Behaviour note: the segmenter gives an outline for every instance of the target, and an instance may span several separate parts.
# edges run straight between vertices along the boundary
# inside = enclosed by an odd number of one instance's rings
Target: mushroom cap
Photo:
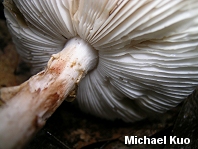
[[[60,51],[64,46],[68,39],[78,36],[91,45],[94,49],[98,51],[99,60],[96,68],[87,74],[85,78],[79,84],[77,95],[77,100],[82,110],[101,117],[109,119],[121,119],[125,121],[136,121],[144,118],[154,113],[162,113],[177,105],[192,92],[198,84],[198,4],[197,0],[161,0],[157,1],[137,0],[128,1],[116,0],[73,0],[36,0],[32,1],[26,0],[13,0],[17,7],[7,5],[7,9],[5,9],[5,15],[7,19],[8,26],[13,37],[17,50],[24,60],[32,64],[33,70],[33,74],[44,68],[51,55]]]

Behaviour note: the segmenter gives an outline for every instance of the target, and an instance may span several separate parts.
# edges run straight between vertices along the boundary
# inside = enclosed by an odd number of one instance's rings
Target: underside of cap
[[[97,68],[88,74],[79,85],[77,99],[82,110],[107,119],[114,119],[118,118],[127,121],[135,121],[146,117],[151,113],[162,113],[175,106],[191,93],[198,84],[198,10],[198,4],[196,0],[186,1],[181,0],[173,1],[172,0],[152,1],[127,1],[113,0],[93,1],[79,0],[73,1],[61,0],[36,1],[22,0],[14,0],[14,4],[9,4],[9,0],[4,1],[8,3],[5,12],[8,25],[18,52],[27,61],[33,65],[33,74],[44,68],[51,55],[62,50],[66,42],[70,39],[77,36],[89,43],[92,47],[98,51],[99,60]],[[13,5],[18,11],[13,11],[9,9],[9,5]],[[24,19],[20,22],[19,15]]]

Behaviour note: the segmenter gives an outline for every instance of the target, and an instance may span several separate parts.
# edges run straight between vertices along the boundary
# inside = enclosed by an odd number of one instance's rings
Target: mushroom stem
[[[38,130],[42,128],[47,120],[59,106],[68,95],[76,88],[78,83],[84,76],[88,71],[94,68],[97,62],[97,54],[95,50],[83,40],[79,38],[74,38],[69,40],[63,50],[60,52],[51,56],[50,60],[48,62],[46,69],[37,74],[19,86],[15,87],[2,88],[0,91],[0,99],[5,103],[0,108],[0,118],[1,122],[0,127],[0,148],[7,149],[16,148],[20,148],[24,146],[32,137]]]

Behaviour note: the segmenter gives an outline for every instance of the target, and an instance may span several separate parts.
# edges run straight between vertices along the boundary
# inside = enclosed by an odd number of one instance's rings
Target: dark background
[[[1,0],[0,3],[0,19],[5,19],[3,11],[3,3],[2,5],[3,0]]]

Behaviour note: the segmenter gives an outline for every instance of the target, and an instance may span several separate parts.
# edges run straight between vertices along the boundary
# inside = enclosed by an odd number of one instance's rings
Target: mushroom
[[[156,1],[144,0],[140,1],[136,0],[131,1],[115,0],[101,0],[96,1],[86,0],[36,0],[32,1],[26,0],[4,0],[5,12],[8,27],[12,36],[18,52],[25,61],[31,64],[33,74],[38,73],[19,86],[15,87],[2,88],[0,91],[0,97],[5,103],[0,110],[0,117],[1,121],[0,130],[0,148],[6,148],[21,147],[26,142],[43,126],[45,122],[67,96],[72,97],[66,99],[70,100],[76,97],[79,105],[82,110],[93,114],[100,117],[112,120],[117,119],[121,119],[128,122],[133,122],[157,113],[162,113],[177,105],[194,90],[198,83],[198,2],[195,0],[166,0]]]

